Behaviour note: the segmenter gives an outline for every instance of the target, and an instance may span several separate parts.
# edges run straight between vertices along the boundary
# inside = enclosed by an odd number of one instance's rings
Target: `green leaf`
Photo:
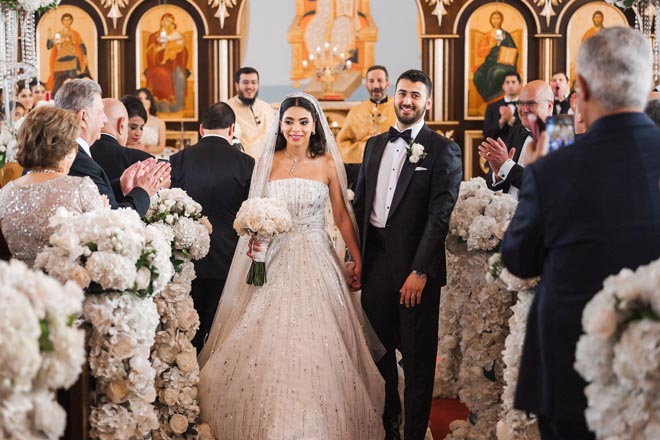
[[[48,324],[46,319],[42,319],[38,322],[40,323],[41,334],[39,338],[39,344],[40,352],[54,352],[54,347],[52,343],[49,338],[49,333]]]
[[[487,370],[487,369],[482,367],[483,374],[484,376],[485,377],[492,382],[495,382],[496,380],[495,371],[495,367],[494,364],[491,370]]]

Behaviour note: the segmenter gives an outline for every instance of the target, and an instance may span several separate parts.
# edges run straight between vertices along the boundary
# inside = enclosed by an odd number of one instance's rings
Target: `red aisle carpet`
[[[442,399],[438,398],[433,400],[430,417],[431,429],[434,440],[443,440],[450,431],[449,428],[449,424],[456,419],[468,420],[467,419],[469,413],[466,407],[457,399]]]

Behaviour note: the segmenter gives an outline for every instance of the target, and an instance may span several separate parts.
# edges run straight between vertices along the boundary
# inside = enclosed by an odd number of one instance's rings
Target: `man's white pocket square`
[[[426,171],[427,169],[428,168],[420,167],[416,167],[414,171]]]

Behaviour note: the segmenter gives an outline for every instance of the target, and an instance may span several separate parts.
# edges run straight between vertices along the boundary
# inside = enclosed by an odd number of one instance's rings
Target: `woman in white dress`
[[[154,97],[148,88],[140,88],[135,92],[135,96],[141,101],[147,113],[148,117],[144,126],[142,137],[140,142],[143,147],[144,151],[148,152],[156,157],[160,157],[165,148],[166,136],[166,126],[164,121],[157,116],[157,111]]]
[[[261,287],[246,285],[245,278],[250,260],[246,257],[247,239],[239,241],[210,336],[199,358],[201,367],[199,397],[203,420],[209,422],[219,439],[323,439],[369,440],[383,438],[382,413],[384,402],[384,384],[369,348],[382,349],[360,308],[352,299],[341,263],[325,230],[324,209],[330,202],[335,223],[356,263],[348,274],[352,287],[359,288],[361,265],[354,218],[347,197],[345,173],[335,142],[317,102],[309,95],[295,94],[286,98],[280,106],[279,123],[274,125],[252,179],[250,197],[269,197],[285,200],[293,219],[294,230],[275,237],[268,248],[266,260],[269,281]]]

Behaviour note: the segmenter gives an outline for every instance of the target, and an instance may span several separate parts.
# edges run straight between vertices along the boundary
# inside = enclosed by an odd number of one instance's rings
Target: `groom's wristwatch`
[[[422,279],[426,278],[428,276],[424,273],[416,270],[413,270],[413,272],[417,278]]]

